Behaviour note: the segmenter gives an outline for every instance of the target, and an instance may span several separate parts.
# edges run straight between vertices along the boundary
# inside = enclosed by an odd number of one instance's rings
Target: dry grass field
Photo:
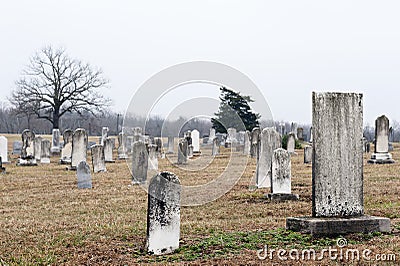
[[[172,255],[155,257],[147,255],[145,251],[147,195],[140,187],[131,185],[129,169],[125,161],[107,164],[107,173],[92,174],[94,188],[90,190],[78,190],[75,172],[65,170],[65,166],[57,164],[58,158],[52,158],[52,164],[33,167],[17,167],[15,163],[17,156],[11,156],[12,163],[7,165],[7,174],[0,176],[0,265],[114,265],[183,263],[188,264],[219,264],[246,265],[250,264],[323,265],[351,264],[356,265],[400,265],[400,144],[394,144],[393,158],[399,162],[393,165],[367,165],[366,161],[371,155],[365,153],[364,177],[365,214],[391,218],[392,234],[356,234],[344,236],[348,241],[348,248],[371,250],[373,254],[395,254],[398,261],[374,262],[339,259],[332,261],[328,258],[317,262],[310,260],[293,260],[282,262],[276,257],[262,261],[257,256],[257,251],[267,245],[271,248],[296,249],[313,248],[317,250],[335,246],[337,237],[329,238],[314,238],[284,230],[286,216],[311,216],[311,165],[303,165],[303,151],[297,150],[298,155],[292,157],[292,192],[300,195],[300,202],[271,203],[263,198],[268,190],[249,190],[255,169],[255,159],[249,159],[245,172],[233,189],[217,200],[202,206],[181,208],[181,247]],[[159,159],[159,169],[176,173],[184,185],[205,184],[223,171],[229,159],[229,151],[222,148],[222,154],[214,159],[209,166],[199,171],[185,171],[175,166],[167,159]],[[210,158],[210,150],[204,150],[202,158],[189,162],[188,168]],[[20,136],[7,136],[9,140],[9,150],[12,151],[12,141]]]

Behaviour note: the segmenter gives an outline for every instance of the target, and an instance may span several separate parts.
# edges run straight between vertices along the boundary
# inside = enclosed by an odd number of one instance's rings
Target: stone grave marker
[[[63,137],[64,143],[63,147],[61,150],[61,156],[60,163],[63,164],[69,164],[71,163],[72,149],[72,143],[73,131],[69,129],[66,129],[63,133]]]
[[[152,144],[148,145],[149,154],[148,158],[148,169],[151,170],[158,170],[158,160],[157,151],[156,153],[157,146]]]
[[[212,152],[212,156],[214,156],[219,155],[220,151],[220,142],[218,138],[216,136],[213,141]]]
[[[111,138],[106,138],[103,143],[104,147],[104,152],[105,162],[108,163],[114,163],[115,161],[113,159],[113,143]]]
[[[29,129],[25,129],[22,134],[21,136],[22,140],[22,144],[21,157],[18,159],[17,164],[19,166],[36,166],[37,162],[34,155],[34,144],[35,134],[31,131]]]
[[[178,160],[177,164],[183,164],[187,163],[188,146],[187,139],[183,138],[185,139],[180,139],[178,145]]]
[[[148,163],[148,152],[144,143],[145,142],[140,141],[136,141],[133,143],[132,150],[132,180],[133,184],[142,184],[146,183],[147,179]]]
[[[8,139],[4,136],[0,136],[0,156],[2,159],[2,163],[5,164],[9,163],[8,158]]]
[[[256,127],[254,128],[253,129],[251,135],[251,157],[254,158],[258,158],[259,150],[260,135],[261,133],[260,128]]]
[[[173,154],[174,152],[174,138],[173,136],[169,136],[168,139],[168,152],[166,153],[170,154]]]
[[[296,137],[294,133],[292,132],[290,133],[289,134],[287,138],[287,150],[291,155],[295,154],[295,147]]]
[[[192,140],[193,152],[194,153],[199,153],[200,151],[200,134],[198,130],[196,129],[194,129],[191,133]]]
[[[91,147],[92,162],[93,168],[93,172],[96,173],[101,172],[105,172],[107,171],[106,168],[104,150],[104,146],[100,144],[96,144]]]
[[[20,141],[14,141],[13,144],[13,149],[12,154],[15,155],[21,155],[22,151],[22,149],[23,143]]]
[[[46,139],[43,139],[41,142],[41,155],[40,162],[43,164],[48,164],[50,163],[51,151],[51,144],[50,140]]]
[[[79,128],[74,131],[72,138],[72,145],[71,166],[71,170],[76,170],[76,168],[81,161],[86,161],[87,157],[88,136],[85,130],[86,129]]]
[[[389,119],[384,115],[377,118],[375,122],[375,148],[374,152],[371,156],[371,159],[367,163],[374,164],[391,164],[395,162],[392,158],[392,156],[389,152]]]
[[[304,149],[304,162],[305,164],[309,164],[312,163],[312,147],[310,146],[305,146]]]
[[[78,189],[92,189],[92,181],[90,168],[86,161],[82,161],[78,163],[76,175],[77,173],[77,179]]]
[[[61,149],[60,146],[60,130],[58,129],[53,129],[52,132],[52,140],[51,153],[54,154],[59,154]]]
[[[119,144],[118,151],[118,159],[121,160],[126,159],[128,158],[127,151],[127,137],[125,133],[124,132],[120,132],[118,136],[118,146]]]
[[[208,140],[208,144],[212,144],[213,143],[213,139],[216,137],[216,130],[214,128],[210,128],[210,131]]]
[[[39,161],[41,160],[41,145],[43,138],[40,136],[36,136],[34,140],[33,139],[34,151],[34,155],[36,160]]]

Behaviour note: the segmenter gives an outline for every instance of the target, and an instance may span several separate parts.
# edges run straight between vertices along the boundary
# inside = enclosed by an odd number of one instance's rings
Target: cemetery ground
[[[58,264],[70,265],[87,264],[92,265],[105,264],[126,265],[139,263],[232,264],[261,264],[256,252],[267,244],[269,248],[289,250],[295,248],[301,250],[312,248],[318,251],[336,245],[336,237],[313,238],[309,236],[284,230],[286,217],[311,216],[311,165],[303,164],[303,150],[297,150],[297,155],[292,157],[292,192],[300,195],[300,202],[271,203],[264,199],[267,189],[253,191],[249,189],[255,170],[255,159],[249,159],[245,172],[233,189],[220,198],[203,206],[181,207],[181,235],[180,248],[172,254],[164,256],[153,256],[145,254],[147,193],[138,186],[132,186],[129,170],[125,161],[107,164],[107,172],[92,174],[94,188],[90,190],[78,190],[75,171],[65,171],[66,165],[58,165],[59,158],[51,157],[52,164],[33,167],[16,167],[15,163],[17,156],[11,155],[12,164],[5,165],[8,173],[0,176],[0,264]],[[366,163],[371,154],[364,154],[364,193],[366,214],[391,218],[392,230],[391,234],[355,234],[343,236],[348,240],[348,248],[362,250],[369,249],[375,254],[395,254],[397,262],[385,262],[390,265],[396,265],[400,259],[400,144],[395,142],[392,154],[397,163],[392,165],[370,165]],[[205,184],[223,170],[229,159],[229,151],[221,147],[221,153],[205,170],[194,172],[185,172],[174,166],[166,159],[159,159],[159,169],[174,172],[184,185]],[[286,261],[289,265],[315,265],[315,260]],[[326,258],[316,264],[326,265],[352,261],[333,261]],[[14,140],[19,140],[20,136],[7,136],[10,151]],[[283,264],[275,255],[272,260],[266,259],[264,263]],[[210,156],[211,150],[203,150],[204,156]],[[91,160],[89,155],[88,162],[91,166]]]

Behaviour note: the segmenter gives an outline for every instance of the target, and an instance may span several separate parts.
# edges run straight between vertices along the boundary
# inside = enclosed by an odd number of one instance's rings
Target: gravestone
[[[210,132],[208,140],[208,144],[212,144],[214,139],[216,136],[216,130],[214,128],[210,128]]]
[[[313,141],[313,131],[311,126],[309,132],[310,137],[309,138],[309,142],[312,143]]]
[[[293,122],[291,123],[290,132],[296,132],[297,130],[297,124]]]
[[[69,129],[66,129],[63,133],[63,137],[64,143],[63,147],[61,150],[61,156],[60,163],[63,164],[69,164],[71,163],[72,149],[72,143],[73,131]]]
[[[235,128],[228,128],[227,131],[227,137],[225,143],[225,147],[228,148],[232,147],[238,142],[236,138],[237,136],[237,132]]]
[[[168,139],[168,152],[166,153],[170,154],[173,154],[174,152],[174,138],[173,136],[169,136]]]
[[[295,154],[295,147],[296,137],[294,133],[293,132],[289,133],[289,134],[287,138],[287,150],[291,155],[294,154]]]
[[[13,144],[13,149],[12,154],[15,155],[20,155],[22,154],[22,150],[23,144],[21,141],[14,141]]]
[[[363,155],[362,148],[363,126],[363,99],[362,94],[352,93],[313,93],[312,98],[313,108],[312,116],[313,130],[319,134],[314,134],[313,144],[312,191],[312,217],[287,218],[287,229],[294,231],[316,235],[341,235],[353,233],[386,232],[390,232],[390,220],[386,218],[373,217],[364,215],[363,184]]]
[[[127,137],[125,133],[124,132],[120,132],[118,136],[118,145],[119,143],[118,152],[118,159],[121,160],[126,159],[128,158],[127,151]]]
[[[158,170],[158,160],[157,151],[156,153],[157,146],[152,144],[148,145],[149,154],[148,157],[148,169],[151,170]]]
[[[144,141],[146,144],[146,140],[145,142],[142,136],[142,128],[138,127],[134,127],[136,128],[133,128],[133,139],[134,143],[136,141]],[[148,143],[148,135],[147,137],[147,145]]]
[[[34,154],[34,144],[35,134],[31,131],[29,129],[25,129],[22,133],[21,137],[22,139],[22,144],[21,157],[18,159],[17,164],[19,166],[36,166],[37,164]]]
[[[33,141],[34,149],[34,155],[36,160],[39,161],[41,160],[41,145],[43,138],[41,136],[37,136]]]
[[[306,164],[310,164],[312,161],[312,147],[310,146],[305,146],[304,149],[304,163]]]
[[[147,230],[146,245],[146,249],[149,254],[160,255],[168,254],[179,248],[180,230],[180,209],[181,187],[180,182],[178,177],[172,173],[168,172],[161,172],[152,178],[149,185],[148,194]]]
[[[281,137],[279,133],[273,128],[266,128],[262,130],[260,137],[260,142],[259,155],[257,159],[256,176],[256,184],[257,188],[266,188],[271,187],[271,173],[272,159],[274,151],[275,150],[281,147]]]
[[[250,132],[248,131],[246,131],[244,135],[244,147],[243,154],[246,155],[250,155],[251,147],[250,136]]]
[[[392,158],[392,156],[389,152],[389,119],[384,115],[377,118],[375,122],[375,148],[374,152],[371,156],[371,159],[367,163],[374,164],[391,164],[395,162]]]
[[[2,158],[0,155],[0,174],[6,174],[6,168],[4,167],[3,166]]]
[[[105,158],[104,151],[104,146],[100,144],[96,144],[91,147],[92,162],[93,168],[93,172],[95,173],[102,172],[106,172]]]
[[[148,152],[144,143],[145,142],[140,141],[136,141],[133,143],[132,150],[132,183],[135,184],[142,184],[146,183],[147,178],[148,164]]]
[[[100,143],[98,144],[103,145],[104,145],[105,140],[109,137],[108,136],[109,128],[107,127],[102,127],[102,135],[100,139]]]
[[[194,129],[191,133],[193,149],[193,153],[199,153],[200,151],[200,134],[198,130],[196,129]]]
[[[299,127],[301,128],[297,128],[297,139],[301,141],[304,141],[304,132],[303,128]]]
[[[220,143],[218,138],[216,136],[213,141],[212,152],[212,156],[215,156],[219,154],[220,152]]]
[[[237,134],[237,140],[239,145],[244,145],[245,137],[246,132],[244,131],[239,131]]]
[[[188,152],[187,156],[188,158],[192,158],[194,156],[193,149],[193,145],[189,145],[188,148]]]
[[[114,163],[115,161],[113,159],[113,143],[111,138],[106,138],[103,143],[104,147],[104,152],[105,162],[108,163]]]
[[[74,131],[72,138],[72,150],[71,161],[71,165],[70,169],[72,170],[76,170],[76,168],[81,161],[86,161],[87,157],[88,136],[85,130],[86,129],[79,128]]]
[[[40,162],[43,164],[48,164],[50,163],[51,151],[51,144],[50,140],[46,139],[43,139],[41,142],[41,155]]]
[[[187,159],[188,147],[187,139],[180,139],[178,145],[178,159],[177,164],[183,164],[187,163]]]
[[[61,149],[60,146],[60,130],[58,129],[53,129],[52,132],[52,140],[51,153],[55,155],[57,155],[59,154]]]
[[[156,146],[156,154],[159,155],[162,153],[162,145],[163,147],[162,139],[158,137],[156,138],[154,138],[154,143]]]
[[[0,136],[0,156],[2,159],[2,163],[5,164],[9,163],[8,158],[8,139],[4,136]]]
[[[299,196],[296,194],[292,194],[291,189],[291,160],[289,152],[281,148],[277,148],[273,153],[272,161],[271,186],[271,193],[267,195],[270,200],[275,201],[298,200]]]
[[[260,128],[256,127],[254,128],[253,129],[251,135],[251,157],[254,158],[258,158],[259,150],[260,132],[261,134]]]
[[[86,161],[82,161],[78,163],[76,175],[77,173],[77,179],[78,189],[92,189],[92,181],[90,168]]]

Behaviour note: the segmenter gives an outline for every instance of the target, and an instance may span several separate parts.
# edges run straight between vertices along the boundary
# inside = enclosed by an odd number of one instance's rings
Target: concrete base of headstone
[[[128,155],[124,153],[122,154],[123,153],[119,154],[118,155],[118,160],[124,160],[128,159]]]
[[[36,159],[25,159],[19,158],[17,161],[17,166],[36,166],[38,165]]]
[[[115,160],[106,160],[105,163],[115,163]]]
[[[45,164],[50,164],[50,158],[41,158],[40,163]]]
[[[371,159],[369,160],[368,161],[369,164],[392,164],[396,162],[392,159],[392,155],[389,153],[374,153],[371,155]]]
[[[54,156],[59,156],[61,153],[61,149],[58,147],[52,147],[50,151],[51,151],[51,155]]]
[[[299,195],[297,194],[290,194],[275,193],[271,193],[266,195],[266,197],[271,201],[277,202],[290,201],[298,201],[299,199]]]
[[[389,218],[376,217],[372,216],[359,216],[361,217],[339,218],[321,218],[307,217],[287,218],[286,223],[286,229],[289,230],[306,234],[310,234],[313,236],[322,236],[339,235],[355,233],[368,233],[377,232],[388,233],[391,231]]]
[[[71,159],[60,159],[60,164],[64,165],[71,164]]]

